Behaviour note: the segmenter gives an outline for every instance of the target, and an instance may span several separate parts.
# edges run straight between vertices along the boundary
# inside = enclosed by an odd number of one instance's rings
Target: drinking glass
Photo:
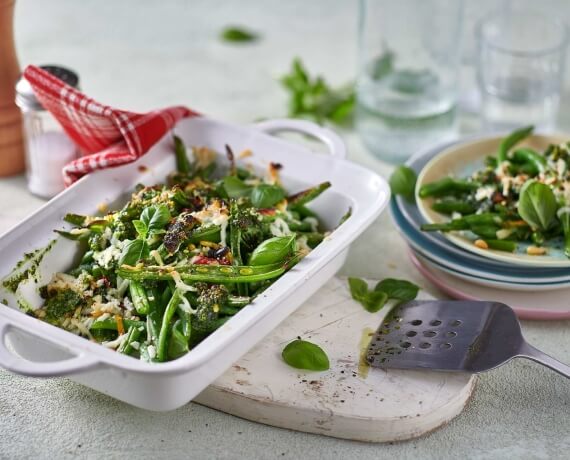
[[[476,28],[478,51],[477,77],[482,99],[481,113],[485,130],[507,130],[524,125],[534,124],[538,129],[549,130],[554,128],[559,107],[563,78],[568,35],[566,25],[554,17],[550,17],[541,12],[505,9],[481,19]]]
[[[402,162],[412,154],[433,144],[447,140],[455,135],[456,127],[458,71],[462,40],[463,0],[360,0],[359,45],[359,67],[357,83],[357,129],[362,140],[369,150],[381,159],[391,162]]]

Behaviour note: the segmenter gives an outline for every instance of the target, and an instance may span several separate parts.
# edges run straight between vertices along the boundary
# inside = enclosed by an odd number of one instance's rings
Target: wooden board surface
[[[201,404],[250,420],[279,427],[348,439],[373,442],[397,441],[420,436],[445,424],[461,412],[474,389],[475,377],[464,374],[441,373],[425,371],[382,370],[368,367],[362,358],[373,333],[382,320],[385,312],[370,314],[350,298],[345,279],[333,278],[305,304],[194,400]],[[318,344],[327,352],[331,362],[331,369],[324,372],[306,372],[296,370],[286,365],[281,358],[281,351],[286,344],[298,336]],[[430,298],[422,293],[419,298]]]

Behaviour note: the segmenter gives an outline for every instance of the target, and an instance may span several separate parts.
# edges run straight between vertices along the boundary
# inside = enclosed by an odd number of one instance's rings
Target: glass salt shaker
[[[40,197],[50,199],[65,189],[62,170],[65,165],[77,157],[77,148],[51,113],[42,106],[36,97],[28,81],[21,77],[16,84],[16,97],[15,101],[22,113],[25,149],[26,155],[26,175],[30,192]],[[46,65],[40,67],[75,88],[79,88],[79,76],[73,71],[60,66]]]

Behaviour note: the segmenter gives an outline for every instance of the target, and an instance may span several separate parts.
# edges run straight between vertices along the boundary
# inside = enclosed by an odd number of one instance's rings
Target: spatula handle
[[[547,367],[568,378],[570,378],[570,366],[567,365],[557,360],[546,354],[529,344],[525,342],[521,347],[519,357],[523,357],[534,361],[544,365]]]

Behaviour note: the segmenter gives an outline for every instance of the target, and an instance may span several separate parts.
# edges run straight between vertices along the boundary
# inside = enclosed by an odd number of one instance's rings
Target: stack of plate
[[[570,319],[570,262],[559,248],[551,247],[545,256],[527,256],[524,244],[516,254],[480,249],[465,237],[457,234],[443,234],[439,232],[421,232],[420,225],[438,219],[431,216],[427,205],[411,203],[399,196],[391,201],[391,212],[396,225],[409,246],[412,262],[425,277],[450,296],[463,299],[495,300],[505,302],[515,308],[520,317],[530,319]],[[453,173],[459,177],[482,164],[484,157],[491,152],[494,145],[498,146],[501,137],[480,137],[444,144],[417,155],[406,163],[418,174],[418,183],[426,183]],[[548,143],[549,139],[542,136],[533,136],[540,141]]]

